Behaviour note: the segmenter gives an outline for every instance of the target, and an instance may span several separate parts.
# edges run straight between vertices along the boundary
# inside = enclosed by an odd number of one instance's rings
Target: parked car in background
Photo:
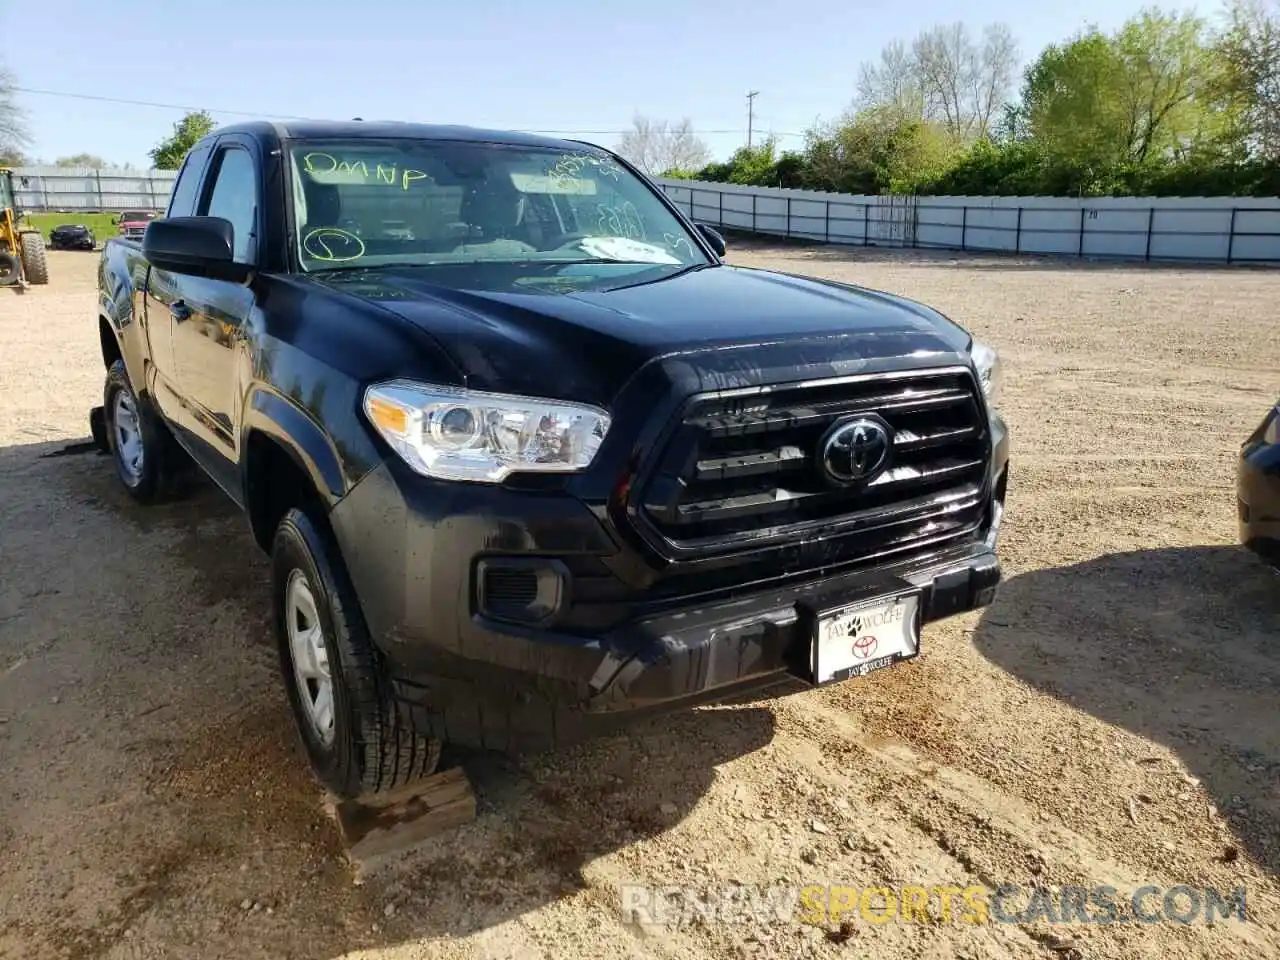
[[[990,604],[1002,575],[995,548],[1006,497],[1009,436],[999,411],[1001,368],[995,351],[931,307],[886,292],[723,263],[724,238],[692,221],[620,156],[584,143],[452,126],[357,122],[235,125],[205,137],[187,155],[165,217],[148,225],[142,244],[111,237],[102,251],[97,319],[105,371],[104,404],[92,415],[124,486],[141,503],[162,498],[192,460],[238,504],[269,565],[280,669],[302,740],[318,775],[341,796],[386,789],[434,769],[443,739],[468,747],[533,750],[614,729],[624,718],[659,713],[796,677],[815,686],[852,680],[918,656],[925,625]]]
[[[1280,570],[1280,401],[1268,413],[1242,446],[1238,467],[1237,492],[1240,538],[1244,545],[1273,566]]]
[[[154,211],[130,210],[121,213],[117,222],[119,236],[126,239],[141,241],[148,225],[157,215]]]
[[[49,234],[49,248],[56,250],[84,250],[91,251],[96,248],[96,238],[92,230],[84,224],[65,224],[55,227]]]

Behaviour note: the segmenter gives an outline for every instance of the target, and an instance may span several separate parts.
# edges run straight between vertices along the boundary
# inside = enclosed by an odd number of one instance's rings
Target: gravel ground
[[[1003,351],[1014,460],[1003,551],[1007,580],[991,609],[928,628],[919,661],[836,687],[701,709],[553,756],[516,763],[484,759],[471,770],[482,804],[476,823],[370,878],[354,878],[295,740],[269,642],[264,564],[237,514],[213,490],[149,511],[128,503],[106,460],[78,449],[103,383],[94,318],[96,255],[52,253],[53,285],[0,294],[0,957],[472,958],[915,957],[1280,957],[1280,581],[1235,545],[1233,470],[1238,443],[1280,393],[1280,273],[1128,266],[736,244],[731,260],[860,282],[930,302]],[[970,923],[958,913],[935,921],[827,924],[724,918],[647,928],[627,922],[618,892],[621,883],[691,887],[1019,885],[1052,893],[1073,885],[1111,885],[1122,903],[1141,886],[1246,889],[1249,922]]]

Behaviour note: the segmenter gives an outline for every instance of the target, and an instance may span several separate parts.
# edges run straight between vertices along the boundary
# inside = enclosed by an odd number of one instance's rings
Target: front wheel
[[[382,657],[373,645],[336,543],[326,524],[295,508],[288,512],[277,528],[272,548],[272,581],[274,616],[281,669],[299,733],[316,776],[338,796],[348,798],[385,791],[430,774],[438,766],[442,745],[438,739],[422,737],[408,727],[392,701]]]

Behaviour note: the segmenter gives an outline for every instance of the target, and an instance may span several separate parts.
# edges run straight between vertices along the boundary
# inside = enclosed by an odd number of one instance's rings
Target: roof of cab
[[[219,127],[212,136],[238,132],[254,136],[274,135],[282,140],[349,139],[365,138],[470,141],[571,150],[582,150],[582,142],[517,132],[478,128],[460,125],[440,125],[387,121],[329,121],[310,120],[279,122],[253,121]]]

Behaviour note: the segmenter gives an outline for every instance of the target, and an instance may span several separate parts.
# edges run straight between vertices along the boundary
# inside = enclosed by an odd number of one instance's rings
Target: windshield
[[[295,143],[289,147],[299,263],[304,271],[396,265],[478,265],[486,263],[608,263],[649,270],[663,266],[675,269],[710,263],[680,222],[643,182],[605,153],[588,147],[564,150],[457,141],[357,139]]]
[[[151,212],[137,211],[126,211],[121,214],[119,218],[121,222],[136,222],[148,220],[152,218]]]
[[[10,189],[10,174],[6,171],[0,171],[0,212],[14,205]]]

